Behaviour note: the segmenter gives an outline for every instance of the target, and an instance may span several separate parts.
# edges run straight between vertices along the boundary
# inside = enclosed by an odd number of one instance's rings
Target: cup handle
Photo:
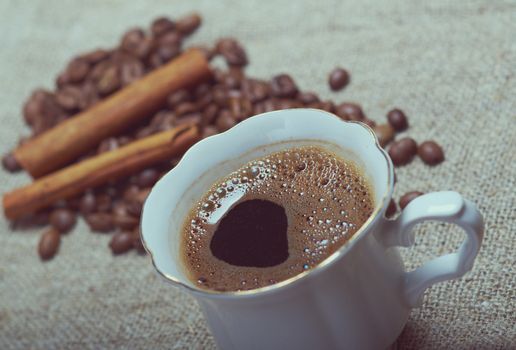
[[[431,220],[454,223],[463,228],[466,234],[466,238],[456,252],[435,258],[412,271],[405,273],[403,290],[404,298],[409,307],[416,307],[421,305],[423,295],[426,289],[435,283],[460,277],[470,270],[481,245],[484,231],[484,224],[482,216],[474,204],[455,192],[449,191],[443,191],[426,194],[416,198],[407,205],[400,216],[395,220],[387,222],[387,230],[380,232],[380,238],[386,246],[402,246],[407,247],[413,245],[415,241],[413,230],[415,225],[424,221]]]

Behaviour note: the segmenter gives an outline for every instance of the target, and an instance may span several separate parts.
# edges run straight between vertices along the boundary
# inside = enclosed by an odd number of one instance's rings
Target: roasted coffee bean
[[[45,95],[42,101],[42,105],[41,114],[45,121],[50,122],[54,121],[59,118],[64,114],[63,111],[57,103],[54,93],[50,93]]]
[[[113,218],[115,226],[123,230],[130,230],[135,228],[139,223],[139,219],[129,214],[127,210],[124,205],[123,209],[114,210],[113,214]]]
[[[272,95],[276,97],[292,98],[295,97],[298,92],[298,89],[293,79],[289,75],[285,74],[281,74],[274,77],[271,82],[271,87]]]
[[[217,41],[216,48],[217,52],[221,54],[224,58],[229,66],[244,66],[248,64],[248,60],[247,55],[245,51],[238,41],[232,38],[224,38]]]
[[[47,130],[51,128],[58,123],[66,119],[67,116],[61,108],[55,101],[54,95],[50,95],[47,99],[43,100],[40,106],[40,110],[39,111],[41,114],[36,115],[31,125],[33,136],[38,135]]]
[[[211,84],[206,83],[202,83],[195,87],[194,91],[193,89],[193,94],[196,99],[198,99],[209,93],[210,93],[211,88]]]
[[[192,113],[186,114],[176,119],[175,123],[175,127],[176,126],[187,124],[191,124],[190,125],[194,124],[198,125],[201,124],[202,120],[202,114],[199,112],[194,112]]]
[[[111,196],[104,192],[96,195],[96,211],[99,212],[107,212],[111,211],[112,207],[112,200]]]
[[[133,60],[122,63],[120,69],[120,74],[121,84],[125,86],[142,77],[145,73],[145,67],[140,61],[136,60]]]
[[[97,232],[110,232],[115,228],[114,223],[113,216],[108,213],[93,213],[85,216],[86,221],[92,231]]]
[[[150,191],[150,189],[142,189],[144,190],[140,190],[133,196],[128,200],[127,201],[127,210],[129,214],[134,216],[136,217],[140,217],[142,208],[145,201]]]
[[[419,145],[418,150],[418,154],[422,161],[428,165],[434,166],[444,161],[445,157],[442,148],[434,141],[425,141]]]
[[[315,93],[311,92],[300,92],[298,96],[298,100],[304,104],[308,105],[309,104],[319,102],[319,98]]]
[[[35,134],[39,133],[53,126],[60,117],[64,114],[62,109],[57,103],[54,94],[51,93],[43,89],[38,89],[33,92],[25,104],[23,110],[24,118],[27,123],[32,127]]]
[[[50,216],[50,222],[51,226],[61,233],[65,233],[70,231],[75,225],[77,220],[75,212],[65,208],[61,208],[53,211]]]
[[[216,104],[220,107],[223,108],[227,106],[228,102],[228,94],[227,90],[224,86],[220,85],[216,85],[213,89],[213,99]]]
[[[130,53],[120,49],[115,49],[111,55],[110,60],[111,61],[113,65],[118,66],[125,62],[135,60],[133,59],[137,59]]]
[[[305,105],[306,108],[319,109],[321,109],[322,102],[318,101],[320,102],[315,102],[308,104]],[[335,111],[334,113],[336,114]]]
[[[232,90],[236,90],[240,89],[240,88],[242,77],[238,70],[233,70],[226,73],[222,82],[224,86],[226,86],[227,89]]]
[[[95,210],[96,206],[96,199],[94,194],[90,192],[86,192],[82,197],[81,199],[80,206],[80,211],[83,215],[91,213]]]
[[[137,181],[137,177],[136,175],[132,175],[130,176],[129,176],[128,180],[128,184],[131,186],[136,185]]]
[[[240,121],[248,117],[252,114],[252,106],[251,102],[247,99],[243,97],[232,98],[233,97],[228,100],[229,109],[234,119]]]
[[[179,19],[176,23],[176,30],[182,34],[184,35],[188,35],[194,32],[201,24],[202,20],[199,14],[195,13],[190,14]]]
[[[66,200],[66,207],[76,213],[80,210],[81,197],[79,196],[75,196],[77,197],[73,197]]]
[[[25,121],[29,125],[33,125],[35,122],[35,120],[41,118],[42,110],[43,100],[48,98],[49,92],[43,89],[37,89],[32,92],[30,96],[25,103],[23,109],[23,114]]]
[[[328,112],[333,113],[335,110],[335,106],[333,102],[329,100],[322,102],[320,106],[320,109],[324,110]]]
[[[365,116],[360,105],[353,103],[348,102],[344,102],[336,106],[335,113],[341,118],[345,120],[355,120],[359,121],[364,120]]]
[[[390,147],[388,153],[392,161],[395,166],[400,166],[405,165],[411,162],[414,157],[417,153],[417,143],[413,139],[409,137],[405,137],[393,143]]]
[[[211,92],[206,92],[204,95],[197,97],[196,101],[196,105],[197,109],[201,110],[208,106],[209,104],[213,102],[213,96]]]
[[[33,135],[37,136],[38,135],[40,134],[51,127],[54,123],[51,121],[46,121],[45,119],[41,118],[37,119],[36,119],[33,125],[31,125]]]
[[[155,52],[149,55],[149,57],[146,62],[146,67],[151,70],[161,67],[164,63],[164,62],[159,53]]]
[[[265,82],[261,81],[254,81],[250,90],[249,89],[248,98],[254,103],[261,102],[270,96],[270,89],[269,85]]]
[[[296,100],[290,100],[290,108],[303,108],[304,106],[300,101]],[[328,104],[328,108],[332,111],[333,111],[333,104]]]
[[[90,66],[86,60],[78,58],[72,60],[69,64],[66,70],[67,71],[68,81],[71,83],[78,83],[82,82],[90,70]]]
[[[251,79],[244,79],[241,84],[241,88],[243,95],[253,103],[255,103],[265,100],[269,95],[269,89],[268,84],[262,81]]]
[[[348,72],[344,69],[337,67],[329,74],[328,82],[330,87],[333,91],[338,91],[345,87],[345,86],[349,84],[350,78],[350,76]]]
[[[202,115],[202,120],[201,124],[205,126],[213,123],[218,113],[219,109],[219,108],[215,103],[211,103],[203,110]]]
[[[112,137],[105,139],[99,144],[97,151],[97,153],[102,153],[114,150],[118,148],[119,146],[118,140],[116,138]]]
[[[216,85],[217,84],[222,84],[225,76],[226,72],[221,69],[217,68],[213,68],[212,71],[213,75],[213,79]]]
[[[99,189],[104,193],[113,199],[118,195],[120,189],[121,192],[121,190],[118,182],[113,180],[109,182],[104,186]]]
[[[241,83],[245,80],[247,80],[247,76],[246,78],[244,67],[234,66],[230,66],[227,71],[226,74],[234,77],[239,80],[239,84],[241,85]]]
[[[33,228],[38,227],[47,226],[49,222],[49,216],[51,211],[48,209],[44,209],[34,213],[28,214],[11,222],[10,225],[13,229],[22,228]]]
[[[140,47],[145,39],[145,34],[143,30],[139,28],[135,28],[128,31],[124,34],[122,38],[120,47],[126,52],[131,54],[137,57],[140,57],[141,51],[141,47]]]
[[[273,111],[277,109],[277,103],[276,99],[272,98],[270,99],[265,100],[263,104],[264,112],[268,112]]]
[[[299,108],[303,107],[303,104],[300,102],[296,100],[290,99],[279,99],[277,102],[277,109],[284,109]],[[328,104],[327,108],[329,106]]]
[[[135,185],[130,185],[125,189],[123,193],[123,197],[122,197],[124,201],[129,202],[137,199],[140,191],[139,187]]]
[[[162,45],[157,48],[155,53],[159,56],[161,63],[162,64],[163,64],[178,56],[181,52],[180,46],[176,45]]]
[[[204,127],[202,131],[202,138],[204,138],[218,134],[218,131],[216,127],[209,125],[205,127]]]
[[[94,65],[92,69],[90,70],[87,81],[98,82],[101,78],[106,70],[111,67],[115,65],[111,60],[100,61],[99,63]]]
[[[393,127],[389,124],[379,124],[381,125],[376,125],[373,129],[378,139],[378,141],[381,147],[385,147],[388,144],[393,140],[395,135],[395,131]]]
[[[277,99],[275,102],[274,109],[277,110],[282,110],[291,108],[291,103],[289,99]]]
[[[80,59],[82,59],[90,64],[95,64],[108,58],[110,53],[106,50],[100,49],[98,49],[87,53],[80,56]]]
[[[392,217],[397,211],[397,207],[395,201],[392,199],[391,199],[385,213],[385,216],[388,218]]]
[[[373,120],[366,118],[361,121],[361,122],[367,125],[372,128],[376,127],[376,122]]]
[[[165,34],[161,37],[159,38],[158,42],[158,46],[174,46],[180,48],[182,43],[182,36],[178,32],[174,31]]]
[[[390,111],[389,111],[387,115],[387,118],[390,125],[398,132],[406,130],[408,127],[408,121],[403,111],[399,109],[394,109]]]
[[[55,96],[57,104],[62,108],[67,111],[74,111],[79,108],[82,93],[81,89],[75,86],[65,86],[61,89],[57,91]]]
[[[158,37],[168,32],[175,30],[175,23],[167,17],[158,17],[152,22],[151,26],[151,30],[152,34],[156,37]]]
[[[141,254],[145,254],[146,252],[141,238],[140,229],[139,227],[138,227],[134,229],[132,233],[133,237],[133,246],[137,251],[137,252]]]
[[[81,110],[88,108],[92,106],[98,102],[100,98],[99,98],[96,86],[93,82],[87,82],[82,85],[81,91],[81,95],[79,96],[78,103],[78,108]]]
[[[261,114],[265,112],[265,106],[263,102],[258,103],[254,104],[253,109],[253,115],[256,115]]]
[[[162,110],[158,112],[152,117],[150,124],[150,126],[154,127],[158,127],[160,124],[164,122],[167,117],[168,114],[173,114],[173,113],[167,110]]]
[[[54,257],[57,252],[59,248],[61,237],[58,231],[54,228],[50,228],[43,233],[40,239],[38,246],[38,253],[41,259],[45,261],[50,259]]]
[[[58,75],[55,81],[55,86],[56,84],[57,88],[61,88],[71,83],[70,80],[69,76],[69,72],[65,70]]]
[[[18,171],[22,169],[20,165],[13,154],[11,153],[6,153],[2,158],[2,165],[4,169],[12,173]]]
[[[143,170],[138,176],[138,181],[137,183],[139,187],[149,187],[153,186],[160,176],[159,172],[155,169],[151,168],[150,168]]]
[[[127,213],[127,215],[115,215],[114,218],[114,225],[118,228],[124,230],[128,230],[132,229],[137,226],[138,226],[140,220],[136,217],[132,216]]]
[[[172,109],[184,102],[190,101],[191,100],[191,96],[189,92],[185,89],[182,89],[175,92],[168,96],[167,100],[167,104],[168,108]]]
[[[112,66],[105,71],[100,79],[97,84],[98,92],[102,95],[107,95],[111,93],[120,88],[121,84],[118,67]]]
[[[161,123],[157,126],[157,130],[160,131],[164,131],[172,129],[177,125],[178,125],[178,122],[176,117],[173,113],[169,112],[166,119]]]
[[[145,189],[140,189],[136,197],[136,201],[137,199],[143,206],[143,204],[148,196],[151,190],[151,188],[143,188]]]
[[[134,55],[139,59],[145,61],[149,56],[155,46],[155,43],[153,39],[148,37],[145,37],[141,43],[139,45],[135,51]]]
[[[399,201],[399,205],[402,210],[414,199],[424,194],[423,192],[417,191],[413,191],[405,194],[401,197]]]
[[[127,252],[133,248],[133,236],[131,232],[124,231],[114,234],[110,241],[109,246],[113,254],[116,255],[121,254]]]
[[[244,98],[244,95],[241,90],[237,89],[230,89],[232,90],[228,90],[228,106],[229,104],[229,100],[232,99],[237,99]]]
[[[227,130],[234,126],[236,123],[235,119],[233,118],[232,113],[228,110],[222,110],[216,120],[216,126],[219,131],[222,132]]]
[[[115,199],[113,203],[111,212],[113,216],[122,215],[127,215],[127,207],[125,201],[121,200],[117,198],[118,199]]]
[[[176,120],[177,120],[176,116],[173,112],[166,110],[157,113],[153,118],[150,125],[152,128],[156,128],[160,131],[163,131],[168,130],[172,128],[176,125]]]
[[[143,204],[137,201],[132,201],[127,203],[127,210],[129,214],[133,216],[138,218],[141,216],[141,212],[143,207]]]
[[[174,112],[178,117],[197,111],[197,107],[194,103],[190,102],[184,102],[180,104],[174,109]]]

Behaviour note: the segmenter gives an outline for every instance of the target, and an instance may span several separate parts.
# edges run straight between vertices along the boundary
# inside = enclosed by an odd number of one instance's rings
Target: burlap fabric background
[[[462,279],[437,285],[428,290],[423,308],[414,310],[407,326],[393,347],[401,349],[516,349],[515,187],[516,183],[516,3],[512,1],[444,1],[440,2],[386,1],[287,1],[273,5],[258,1],[155,1],[139,2],[107,1],[4,1],[0,3],[0,125],[1,152],[7,151],[16,144],[18,135],[27,132],[20,116],[21,105],[35,86],[52,86],[55,75],[73,54],[100,46],[111,47],[127,27],[138,25],[147,26],[153,17],[162,14],[177,16],[196,9],[203,14],[206,23],[190,42],[209,43],[221,36],[233,35],[245,42],[252,63],[248,69],[249,74],[265,78],[283,71],[291,72],[301,87],[335,99],[359,101],[373,120],[382,121],[389,108],[400,106],[410,117],[410,135],[418,140],[437,139],[444,147],[448,161],[435,168],[426,167],[419,161],[398,170],[397,196],[409,190],[457,190],[478,204],[486,219],[485,241],[472,272]],[[195,349],[214,348],[213,341],[192,298],[165,283],[154,272],[148,257],[137,256],[134,252],[114,259],[107,247],[110,236],[91,234],[82,221],[62,242],[59,256],[43,265],[35,253],[40,232],[31,230],[13,232],[3,217],[0,224],[0,349],[152,348]],[[409,266],[414,267],[432,256],[451,251],[460,242],[461,232],[449,225],[427,224],[420,228],[416,247],[403,250]],[[341,93],[331,95],[326,84],[327,74],[337,63],[352,71],[352,84]],[[25,174],[14,176],[1,172],[1,192],[29,182]]]

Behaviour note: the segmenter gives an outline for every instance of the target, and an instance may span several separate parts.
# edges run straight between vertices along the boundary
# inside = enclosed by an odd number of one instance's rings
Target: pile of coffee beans
[[[417,155],[427,164],[436,165],[444,160],[444,154],[440,146],[433,141],[427,141],[418,146],[414,140],[407,137],[394,141],[396,133],[408,129],[407,118],[402,110],[394,109],[387,114],[387,122],[378,125],[366,116],[359,104],[348,102],[336,103],[330,100],[323,100],[314,92],[302,91],[291,76],[285,73],[275,75],[269,81],[246,76],[244,68],[250,61],[243,46],[233,38],[221,38],[211,46],[198,46],[210,60],[219,55],[226,63],[227,69],[214,69],[214,79],[188,90],[179,90],[169,96],[165,106],[145,122],[120,135],[103,140],[95,149],[75,161],[79,161],[103,152],[108,152],[138,139],[188,123],[195,123],[201,128],[203,138],[225,131],[250,116],[274,110],[305,107],[321,109],[335,114],[344,120],[361,121],[374,129],[383,148],[390,144],[389,153],[396,167],[407,164]],[[122,36],[119,46],[112,49],[97,49],[73,58],[57,78],[55,90],[35,89],[23,107],[23,116],[33,134],[19,138],[21,144],[86,109],[182,53],[183,44],[190,35],[198,29],[202,21],[197,13],[175,20],[165,17],[155,19],[148,30],[132,28]],[[39,256],[44,260],[52,258],[58,250],[61,236],[73,228],[80,214],[93,232],[106,233],[115,232],[109,244],[114,255],[134,250],[144,253],[139,234],[139,221],[143,203],[151,188],[158,179],[177,164],[177,158],[149,168],[124,179],[98,188],[89,189],[80,196],[61,202],[22,221],[51,225],[42,235],[38,249]],[[350,81],[350,74],[345,69],[338,67],[329,73],[328,84],[333,91],[342,90]],[[21,169],[14,157],[9,153],[2,158],[3,167],[12,173]],[[394,215],[397,206],[393,202],[388,214]],[[414,197],[404,197],[402,208]]]

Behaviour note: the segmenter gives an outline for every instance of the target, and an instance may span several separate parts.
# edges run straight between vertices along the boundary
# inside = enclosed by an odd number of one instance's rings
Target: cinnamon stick
[[[183,124],[171,130],[152,135],[129,144],[118,149],[100,154],[41,178],[29,185],[5,194],[3,198],[4,215],[9,219],[16,219],[25,215],[46,207],[59,200],[68,198],[78,194],[89,188],[95,187],[131,174],[152,165],[182,154],[193,144],[200,139],[198,127]]]
[[[45,175],[67,164],[96,146],[105,138],[118,134],[132,124],[145,118],[163,106],[169,94],[179,89],[195,85],[211,76],[211,71],[204,54],[196,49],[192,49],[160,68],[156,70],[78,115],[59,124],[30,141],[24,144],[14,151],[14,155],[19,164],[35,178]]]

